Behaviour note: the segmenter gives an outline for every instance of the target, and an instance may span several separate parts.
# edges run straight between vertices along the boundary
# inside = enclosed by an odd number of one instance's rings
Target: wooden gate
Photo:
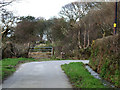
[[[38,47],[36,48],[30,48],[29,55],[29,57],[38,59],[41,58],[49,58],[53,56],[54,52],[54,51],[53,47]]]

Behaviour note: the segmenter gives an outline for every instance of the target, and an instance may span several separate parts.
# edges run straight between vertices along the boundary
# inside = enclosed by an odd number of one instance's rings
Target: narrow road
[[[71,62],[80,62],[87,63],[90,61],[88,60],[63,60],[61,61],[47,61],[37,62],[33,62],[22,64],[19,68],[13,75],[3,82],[2,87],[3,88],[72,88],[72,86],[69,81],[67,77],[63,71],[62,72],[61,65],[66,63],[67,64]]]

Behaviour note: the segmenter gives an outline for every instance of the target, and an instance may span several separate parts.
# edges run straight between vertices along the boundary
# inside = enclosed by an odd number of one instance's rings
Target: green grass
[[[64,71],[67,75],[69,77],[70,81],[72,84],[74,88],[106,88],[99,79],[94,78],[88,71],[84,66],[84,64],[80,62],[75,63],[74,61],[74,63],[66,64],[65,64],[61,66]]]

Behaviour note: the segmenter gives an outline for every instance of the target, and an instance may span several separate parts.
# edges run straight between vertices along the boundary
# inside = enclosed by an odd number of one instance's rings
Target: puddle
[[[105,86],[110,87],[108,88],[112,88],[116,87],[109,82],[107,82],[107,81],[102,79],[99,75],[99,74],[94,71],[87,65],[85,66],[86,68],[91,74],[93,76],[97,79],[100,79],[104,85]]]

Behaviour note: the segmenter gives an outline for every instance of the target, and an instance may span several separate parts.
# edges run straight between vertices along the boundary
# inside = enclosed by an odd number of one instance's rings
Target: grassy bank
[[[93,77],[87,70],[86,68],[85,70],[84,64],[80,62],[75,63],[65,64],[61,66],[64,71],[67,75],[69,77],[70,81],[72,84],[74,88],[106,88],[101,82],[100,80]]]
[[[119,71],[120,67],[119,69],[120,64],[119,66],[120,58],[120,42],[117,41],[120,41],[120,36],[116,35],[114,36],[110,36],[95,40],[95,41],[92,46],[91,49],[91,55],[89,59],[90,61],[89,65],[91,66],[93,70],[100,74],[101,77],[109,82],[110,82],[117,87],[119,87],[120,89],[120,69]]]

